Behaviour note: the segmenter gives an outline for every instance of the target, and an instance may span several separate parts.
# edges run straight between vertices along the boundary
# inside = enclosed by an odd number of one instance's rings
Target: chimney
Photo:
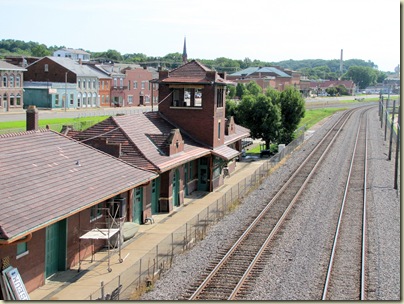
[[[39,117],[38,110],[35,105],[30,105],[26,111],[26,131],[37,130],[38,130],[38,125]]]

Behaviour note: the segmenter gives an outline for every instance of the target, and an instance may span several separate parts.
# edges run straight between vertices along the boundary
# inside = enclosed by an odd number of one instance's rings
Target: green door
[[[198,160],[198,190],[201,191],[209,191],[209,174],[208,159],[206,158],[202,158]]]
[[[45,265],[45,277],[47,278],[52,275],[58,271],[65,270],[66,266],[66,246],[67,220],[65,219],[54,224],[46,228],[46,242]]]
[[[134,189],[135,192],[133,204],[133,222],[138,224],[142,224],[143,222],[142,214],[143,212],[143,188],[141,187]]]
[[[184,167],[184,181],[185,195],[186,195],[190,194],[188,192],[188,168],[189,164],[185,164]]]
[[[159,178],[152,180],[152,191],[151,204],[151,208],[152,214],[158,214],[159,210],[158,209],[159,193],[160,177]]]
[[[179,207],[179,172],[177,168],[174,173],[172,186],[173,188],[172,192],[173,198],[173,206],[177,207],[178,205]]]

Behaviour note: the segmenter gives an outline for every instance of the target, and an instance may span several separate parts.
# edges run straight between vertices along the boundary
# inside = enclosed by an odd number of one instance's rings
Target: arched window
[[[9,87],[14,87],[14,77],[12,74],[9,79]]]
[[[8,98],[7,94],[5,93],[4,92],[3,99],[3,105],[6,104],[7,104]]]
[[[7,87],[8,85],[8,79],[7,75],[4,75],[2,80],[3,86],[3,87]]]
[[[83,107],[86,107],[87,105],[87,94],[85,93],[83,93]]]
[[[81,97],[82,99],[81,93],[78,93],[77,98],[77,107],[81,107]]]
[[[21,87],[21,77],[22,76],[18,75],[16,77],[16,87]]]
[[[96,93],[93,93],[93,102],[92,106],[97,106],[97,97]]]

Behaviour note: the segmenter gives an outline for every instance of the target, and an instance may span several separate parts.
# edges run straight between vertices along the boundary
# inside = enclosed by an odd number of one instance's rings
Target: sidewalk
[[[152,216],[156,223],[140,225],[137,233],[134,238],[124,243],[121,249],[121,253],[122,263],[119,262],[119,255],[116,251],[110,258],[110,267],[112,271],[108,273],[108,263],[107,252],[99,252],[94,255],[94,262],[91,262],[89,257],[81,263],[80,271],[78,271],[78,265],[71,269],[57,273],[46,281],[45,285],[35,290],[29,294],[31,300],[84,300],[99,289],[101,282],[108,283],[142,258],[148,252],[168,236],[194,217],[206,208],[220,199],[229,188],[237,184],[247,176],[253,174],[256,170],[266,159],[259,159],[249,162],[237,162],[236,171],[229,177],[225,178],[224,185],[216,190],[205,195],[197,191],[185,198],[184,205],[177,208],[170,214],[161,214]]]

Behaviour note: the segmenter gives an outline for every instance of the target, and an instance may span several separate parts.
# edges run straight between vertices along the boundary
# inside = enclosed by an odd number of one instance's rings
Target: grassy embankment
[[[63,125],[72,125],[75,130],[83,130],[109,117],[110,116],[95,116],[93,117],[66,118],[52,119],[43,119],[39,120],[39,128],[45,128],[47,124],[53,130],[59,132],[61,131]],[[0,122],[0,133],[4,133],[17,132],[25,131],[26,127],[26,120],[20,121]]]

